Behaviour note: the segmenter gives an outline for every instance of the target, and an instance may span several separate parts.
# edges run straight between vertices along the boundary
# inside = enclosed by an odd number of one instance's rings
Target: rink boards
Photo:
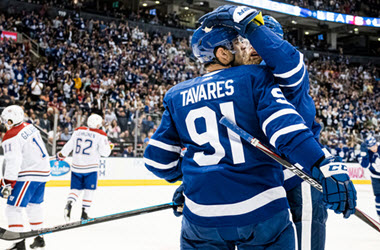
[[[172,184],[158,178],[146,169],[142,158],[102,158],[100,162],[99,179],[99,186],[141,186],[164,185],[178,185],[178,183]],[[66,158],[67,166],[66,170],[57,168],[59,167],[53,165],[51,179],[47,184],[47,186],[55,187],[70,186],[70,175],[69,166],[71,163],[71,157]],[[370,174],[368,170],[361,168],[358,163],[347,163],[348,170],[351,178],[355,184],[370,184]],[[3,161],[3,157],[0,157],[1,161]]]

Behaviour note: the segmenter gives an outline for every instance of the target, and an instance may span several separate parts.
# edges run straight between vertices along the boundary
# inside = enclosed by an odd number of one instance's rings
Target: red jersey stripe
[[[2,141],[3,143],[6,140],[11,138],[15,136],[24,128],[29,125],[31,124],[27,123],[24,122],[19,125],[15,127],[13,127],[5,133],[5,134]]]
[[[16,202],[16,205],[14,206],[18,207],[20,205],[23,198],[25,194],[30,182],[28,180],[24,185],[20,194]]]

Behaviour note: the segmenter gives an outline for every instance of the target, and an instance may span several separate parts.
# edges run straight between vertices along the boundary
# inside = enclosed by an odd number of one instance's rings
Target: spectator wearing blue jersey
[[[289,208],[283,183],[284,176],[281,166],[218,123],[220,117],[225,116],[252,134],[262,142],[294,161],[299,163],[322,184],[324,191],[324,200],[336,213],[343,213],[347,219],[355,210],[356,200],[355,190],[346,172],[345,166],[325,157],[311,130],[306,125],[303,119],[290,103],[286,100],[268,67],[255,65],[233,66],[243,61],[243,54],[239,51],[235,40],[239,32],[244,35],[263,23],[261,13],[255,10],[237,7],[221,15],[230,21],[229,26],[237,29],[209,26],[197,29],[193,35],[191,44],[195,57],[205,66],[208,73],[176,85],[167,92],[163,101],[165,109],[160,125],[150,140],[144,154],[145,166],[157,176],[171,182],[182,179],[183,183],[184,204],[181,234],[181,249],[251,249],[255,246],[270,249],[296,249],[295,231],[289,215]],[[329,169],[334,164],[340,170],[333,174]],[[180,159],[182,147],[188,148],[184,156]],[[178,203],[176,198],[182,195],[175,195],[174,202]],[[233,15],[239,22],[233,22]]]
[[[20,86],[24,85],[25,79],[25,75],[26,75],[25,71],[20,64],[19,66],[17,66],[14,70],[14,72],[15,78]]]
[[[369,136],[361,146],[361,158],[362,156],[361,165],[364,168],[368,168],[371,173],[371,181],[375,198],[375,204],[377,213],[379,217],[380,222],[380,158],[379,153],[380,153],[378,141],[372,136]]]

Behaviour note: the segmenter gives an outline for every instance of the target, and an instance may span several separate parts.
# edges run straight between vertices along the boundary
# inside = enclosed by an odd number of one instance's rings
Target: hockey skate
[[[26,250],[25,242],[25,238],[24,240],[18,242],[14,244],[14,245],[7,249],[8,250]]]
[[[89,217],[85,210],[84,206],[82,209],[81,220],[85,220],[89,219]]]
[[[72,201],[68,201],[64,210],[64,217],[66,222],[69,222],[70,220],[72,205]]]
[[[30,248],[33,249],[44,248],[45,246],[45,242],[43,237],[41,236],[36,236],[38,237],[34,238],[34,242],[30,245]]]

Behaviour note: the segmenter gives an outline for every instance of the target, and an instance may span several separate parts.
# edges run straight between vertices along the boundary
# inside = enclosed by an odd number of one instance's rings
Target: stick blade
[[[16,232],[14,232],[7,230],[3,228],[0,228],[0,239],[3,240],[8,240],[8,241],[20,239],[21,236],[20,233]]]

